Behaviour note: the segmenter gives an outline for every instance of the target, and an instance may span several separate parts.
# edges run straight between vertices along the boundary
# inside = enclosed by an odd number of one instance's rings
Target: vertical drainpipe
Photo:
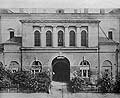
[[[116,51],[116,75],[118,78],[118,70],[119,72],[118,66],[119,68],[118,63],[118,54],[119,50],[117,48]]]
[[[120,65],[120,17],[119,19],[119,38],[118,51],[118,71],[120,71],[119,67]]]
[[[5,62],[5,57],[4,48],[4,44],[2,44],[2,49],[3,47],[2,51],[3,57],[2,56],[3,62],[4,67],[6,67]],[[2,30],[1,25],[2,25],[1,22],[1,14],[0,16],[0,45],[2,42],[2,33],[1,30],[2,32],[1,28]]]
[[[20,50],[21,56],[21,72],[22,70],[23,65],[22,62],[23,64],[22,60],[22,56],[23,58],[22,53],[22,43],[23,39],[22,38],[21,41],[22,39],[21,44]],[[21,33],[22,37],[23,38],[23,22],[22,25],[22,35]]]
[[[99,41],[99,22],[98,25],[98,70],[97,74],[98,72],[97,79],[101,78],[100,77],[100,52],[99,49],[100,51],[100,47],[99,44],[100,46]]]
[[[119,60],[118,62],[119,58],[120,46],[120,18],[118,18],[119,22],[119,36],[118,34],[119,38],[119,42],[116,50],[116,58],[115,56],[116,60],[116,75],[118,78],[119,68]]]

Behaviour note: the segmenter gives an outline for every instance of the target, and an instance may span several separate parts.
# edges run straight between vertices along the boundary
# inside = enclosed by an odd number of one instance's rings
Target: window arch
[[[80,65],[85,66],[90,66],[89,62],[87,60],[83,60],[80,64]]]
[[[35,65],[42,66],[41,62],[37,61],[35,61],[31,64],[34,66]]]
[[[51,31],[47,31],[46,34],[46,46],[52,46],[52,32]]]
[[[72,29],[72,32],[71,30],[69,34],[70,36],[70,46],[75,46],[75,33]]]
[[[103,67],[108,67],[112,66],[112,64],[109,60],[105,60],[103,63]]]
[[[81,46],[86,46],[87,48],[88,44],[88,35],[86,31],[84,29],[81,33]]]
[[[61,31],[58,31],[58,46],[64,46],[64,38],[63,31],[59,30]]]
[[[34,45],[36,46],[40,46],[41,44],[41,40],[40,39],[41,35],[40,37],[40,32],[39,31],[35,31],[34,34]]]
[[[80,74],[79,75],[84,78],[90,78],[90,64],[87,60],[83,60],[80,64]]]

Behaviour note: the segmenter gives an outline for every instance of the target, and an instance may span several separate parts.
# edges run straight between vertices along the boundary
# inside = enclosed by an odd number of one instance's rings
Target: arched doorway
[[[70,79],[70,63],[68,59],[66,57],[62,56],[59,56],[55,58],[52,62],[53,78],[52,77],[53,81],[64,82],[68,82]]]

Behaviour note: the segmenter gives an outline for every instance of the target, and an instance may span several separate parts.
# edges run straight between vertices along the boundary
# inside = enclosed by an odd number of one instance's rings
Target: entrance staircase
[[[52,81],[51,86],[50,94],[52,97],[53,98],[65,98],[68,97],[69,91],[68,93],[67,87],[67,83],[59,82]],[[66,96],[67,97],[65,97],[65,96]]]

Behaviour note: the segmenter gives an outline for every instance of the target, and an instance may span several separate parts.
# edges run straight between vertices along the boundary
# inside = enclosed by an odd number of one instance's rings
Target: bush
[[[117,77],[116,75],[116,79],[113,90],[114,93],[120,93],[120,72]]]
[[[103,77],[99,79],[97,84],[98,88],[99,91],[103,93],[107,93],[110,92],[108,93],[112,92],[113,88],[113,83],[112,78],[111,78],[106,74],[105,74],[102,76]]]
[[[17,72],[13,74],[13,81],[12,79],[13,83],[14,84],[15,84],[19,86],[20,91],[28,90],[34,92],[47,92],[47,94],[49,90],[50,80],[49,76],[44,72],[43,72],[36,74],[32,74],[28,72],[22,72],[24,71],[20,72]]]
[[[71,79],[69,85],[69,90],[74,93],[84,90],[85,86],[85,81],[79,77],[75,77]]]
[[[0,89],[4,87],[9,87],[11,83],[10,79],[11,77],[11,72],[8,70],[4,70],[6,69],[2,66],[0,66]]]

